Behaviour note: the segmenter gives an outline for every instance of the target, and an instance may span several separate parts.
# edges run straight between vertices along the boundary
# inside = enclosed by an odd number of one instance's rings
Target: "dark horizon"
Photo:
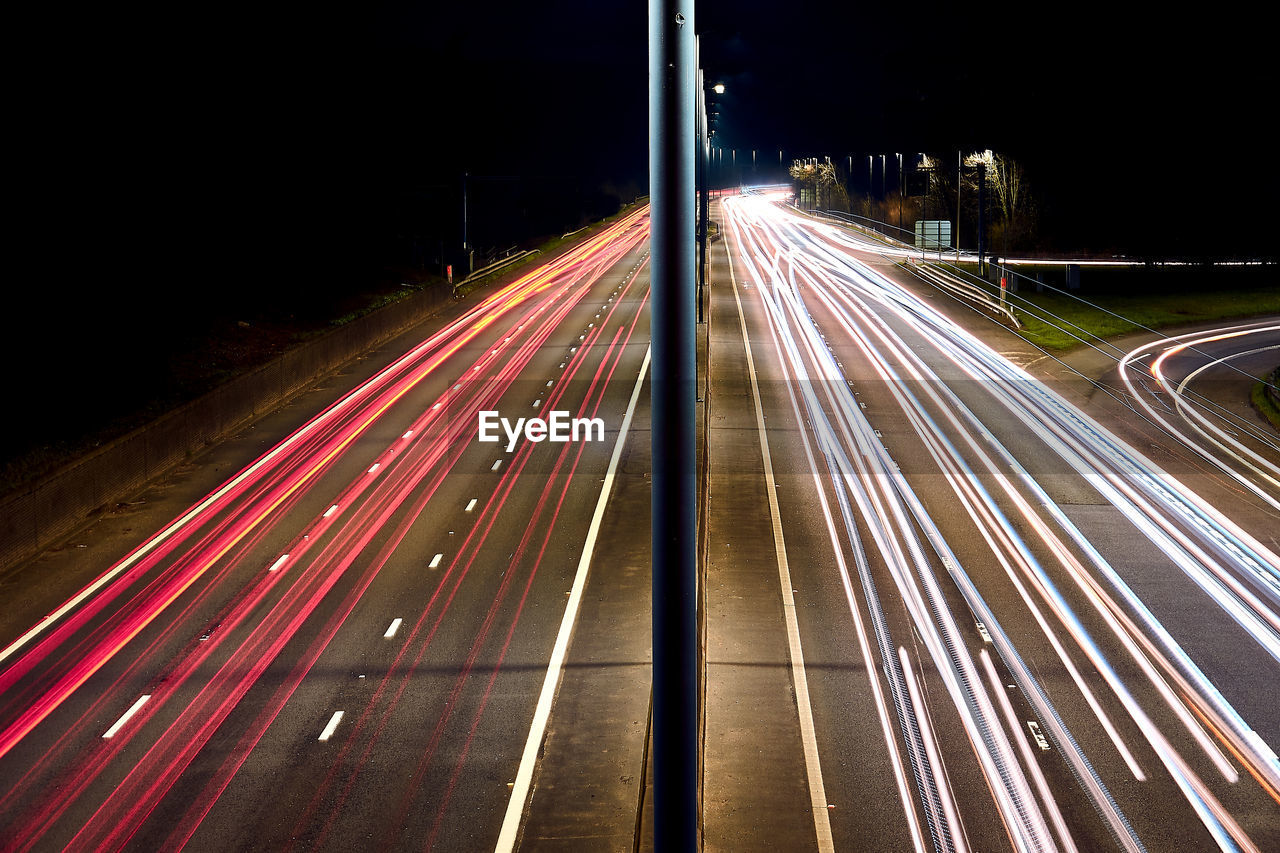
[[[196,335],[201,319],[220,313],[240,315],[268,303],[304,312],[313,296],[461,255],[461,176],[470,172],[472,244],[491,249],[574,226],[644,192],[647,184],[647,9],[645,3],[595,4],[573,0],[548,9],[513,3],[474,9],[383,2],[355,10],[264,11],[246,6],[172,13],[158,30],[147,11],[93,13],[30,27],[35,56],[16,105],[18,155],[10,158],[14,219],[10,316],[22,319],[8,340],[14,356],[69,364],[106,353],[123,360],[159,341]],[[1061,247],[1138,255],[1275,256],[1266,217],[1276,190],[1275,170],[1263,163],[1261,32],[1223,10],[1217,18],[1119,19],[1104,6],[1076,7],[1070,20],[1037,24],[1014,7],[986,7],[982,19],[957,5],[855,10],[804,0],[780,10],[762,2],[710,0],[697,8],[707,83],[724,82],[716,142],[727,148],[831,154],[992,148],[1024,160],[1045,233]]]
[[[358,233],[386,213],[368,208],[417,193],[432,196],[431,219],[460,219],[456,196],[462,174],[634,196],[647,185],[646,6],[640,2],[605,5],[568,1],[548,10],[510,3],[475,11],[383,2],[354,12],[262,15],[232,8],[219,19],[181,18],[160,38],[140,33],[136,21],[64,22],[45,70],[22,92],[17,179],[25,243],[37,263],[125,273],[151,268],[147,250],[177,249],[144,278],[198,270],[231,254],[237,275],[324,266],[299,248],[341,246],[346,228]],[[1205,253],[1268,254],[1273,242],[1257,225],[1277,187],[1274,171],[1257,162],[1264,140],[1256,93],[1267,78],[1260,45],[1224,13],[1223,24],[1197,18],[1119,19],[1105,7],[1076,7],[1070,20],[1043,23],[1018,16],[1019,6],[984,7],[984,17],[952,4],[932,4],[903,13],[873,7],[853,11],[810,0],[789,4],[783,13],[767,3],[700,3],[697,24],[708,81],[727,84],[718,106],[717,143],[728,149],[843,155],[854,152],[997,150],[1025,162],[1031,187],[1069,243],[1144,252],[1187,251],[1189,238],[1205,241]],[[162,239],[135,241],[149,231]]]

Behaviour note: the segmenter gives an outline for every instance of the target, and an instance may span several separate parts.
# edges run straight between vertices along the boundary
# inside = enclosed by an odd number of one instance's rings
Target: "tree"
[[[816,209],[833,209],[848,212],[850,209],[848,196],[844,186],[844,181],[834,165],[828,161],[820,163],[813,160],[801,161],[795,160],[790,168],[790,175],[796,183],[802,199],[806,194],[802,191],[807,190]]]
[[[1000,240],[1004,252],[1013,247],[1025,247],[1033,240],[1037,216],[1035,206],[1029,190],[1023,166],[1008,156],[987,150],[964,157],[964,166],[975,167],[981,164],[985,165],[986,189],[997,213],[997,218],[992,224],[994,238]],[[976,193],[976,172],[973,188]]]

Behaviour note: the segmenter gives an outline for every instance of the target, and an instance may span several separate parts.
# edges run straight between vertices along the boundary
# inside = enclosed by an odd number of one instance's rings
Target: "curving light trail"
[[[1257,425],[1223,410],[1200,395],[1188,393],[1188,385],[1201,373],[1224,363],[1261,352],[1280,350],[1280,344],[1266,343],[1280,333],[1280,324],[1234,324],[1209,332],[1189,333],[1155,340],[1129,351],[1119,361],[1119,374],[1129,394],[1144,410],[1184,444],[1193,448],[1273,509],[1280,511],[1280,465],[1240,440],[1241,433],[1272,454],[1280,453],[1280,441]],[[1197,353],[1208,344],[1229,340],[1242,342],[1257,338],[1259,345],[1208,361],[1188,374],[1175,385],[1165,376],[1166,361],[1186,352]],[[1205,444],[1185,431],[1171,418],[1166,405],[1156,406],[1152,396],[1159,391],[1171,398],[1176,412]],[[1147,371],[1155,382],[1156,392],[1148,393],[1137,385],[1143,379],[1140,365],[1157,352]]]

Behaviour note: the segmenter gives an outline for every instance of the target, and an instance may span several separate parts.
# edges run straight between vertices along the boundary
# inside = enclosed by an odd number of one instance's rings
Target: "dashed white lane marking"
[[[140,697],[101,737],[105,739],[109,739],[119,732],[122,727],[134,716],[151,697],[151,693],[140,696]]]
[[[335,732],[341,720],[344,715],[344,711],[336,711],[331,718],[317,739],[322,742],[329,740]]]

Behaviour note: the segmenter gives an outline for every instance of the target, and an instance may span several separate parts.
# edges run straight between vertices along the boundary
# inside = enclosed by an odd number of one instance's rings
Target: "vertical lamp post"
[[[703,292],[707,282],[707,206],[711,200],[707,192],[707,126],[707,87],[701,67],[701,42],[695,38],[694,57],[698,73],[698,102],[694,105],[695,139],[696,151],[694,165],[698,187],[698,257],[698,323],[703,323]]]
[[[905,184],[904,178],[902,154],[896,153],[898,161],[899,190],[898,209],[898,221],[899,239],[901,239],[902,229],[902,206]]]
[[[986,273],[985,254],[986,248],[985,225],[985,199],[986,165],[984,161],[979,160],[977,165],[978,201],[978,234],[977,243],[979,274],[984,277]]]
[[[956,220],[954,234],[954,247],[956,251],[956,261],[959,262],[960,257],[959,235],[960,231],[961,209],[962,175],[963,159],[962,152],[957,150],[957,180],[956,187],[957,193]]]
[[[697,635],[695,398],[696,386],[695,308],[696,266],[695,235],[696,203],[694,178],[696,66],[694,60],[694,0],[649,0],[649,87],[651,230],[651,343],[653,374],[651,386],[652,518],[652,584],[654,820],[654,846],[660,852],[697,850]]]
[[[468,222],[467,199],[467,179],[469,174],[464,171],[462,186],[462,211],[463,215],[462,232],[462,245],[464,257],[467,261],[467,276],[471,271],[470,256],[468,242]]]

